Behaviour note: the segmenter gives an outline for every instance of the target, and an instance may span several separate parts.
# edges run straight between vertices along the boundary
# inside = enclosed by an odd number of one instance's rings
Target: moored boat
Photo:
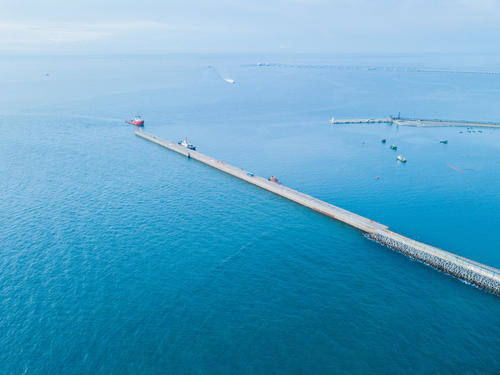
[[[441,142],[439,143],[446,144],[448,143],[448,140],[443,140],[445,139],[439,141]]]
[[[403,163],[406,163],[407,160],[402,156],[400,154],[398,157],[397,155],[397,160]]]
[[[124,121],[128,124],[139,126],[144,126],[144,121],[140,116],[136,116],[133,120],[130,120]]]
[[[393,144],[389,147],[393,150],[397,150],[397,146]]]
[[[178,144],[189,149],[194,151],[196,150],[196,146],[193,145],[188,142],[187,137],[183,140],[178,142]]]

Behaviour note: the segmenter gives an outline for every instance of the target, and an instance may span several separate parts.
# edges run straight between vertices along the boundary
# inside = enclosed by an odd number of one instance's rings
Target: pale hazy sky
[[[43,0],[0,0],[0,51],[95,53],[111,52],[116,53],[133,52],[160,53],[173,51],[234,52],[477,52],[500,53],[500,0],[255,0],[251,1],[233,0]]]

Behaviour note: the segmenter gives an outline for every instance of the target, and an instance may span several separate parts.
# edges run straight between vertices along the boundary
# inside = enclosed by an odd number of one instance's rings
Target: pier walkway
[[[481,127],[496,128],[500,128],[500,123],[490,122],[469,121],[463,120],[450,120],[428,119],[418,119],[401,118],[397,119],[393,119],[392,123],[396,125],[403,126],[431,127]]]
[[[387,119],[334,119],[330,120],[331,125],[336,124],[362,124],[383,123],[392,123],[393,121],[386,118]]]
[[[496,122],[466,121],[468,120],[451,120],[429,119],[420,119],[396,117],[389,116],[386,118],[360,119],[331,119],[329,123],[333,125],[338,124],[365,124],[386,123],[402,126],[433,127],[479,127],[500,128],[500,123]]]
[[[342,222],[360,230],[369,238],[380,243],[449,274],[500,296],[500,270],[471,260],[426,244],[411,239],[390,231],[387,226],[343,209],[275,182],[270,181],[264,178],[196,151],[191,150],[172,142],[142,131],[136,131],[137,136],[200,162],[290,200]]]

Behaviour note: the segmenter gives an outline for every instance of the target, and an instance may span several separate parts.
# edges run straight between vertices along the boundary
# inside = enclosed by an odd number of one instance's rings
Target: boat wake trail
[[[262,239],[271,234],[275,230],[268,230],[270,231],[263,232],[259,237],[254,239],[243,245],[234,253],[228,256],[221,261],[217,267],[217,268],[221,268],[222,267],[227,263],[236,258],[243,252],[250,247],[256,243],[262,241]]]
[[[229,78],[224,78],[214,66],[209,65],[208,68],[210,71],[214,72],[217,77],[222,80],[223,80],[228,83],[235,84],[235,82],[233,79]]]
[[[452,169],[460,173],[462,173],[462,170],[459,168],[453,166],[449,164],[447,166],[451,169]]]

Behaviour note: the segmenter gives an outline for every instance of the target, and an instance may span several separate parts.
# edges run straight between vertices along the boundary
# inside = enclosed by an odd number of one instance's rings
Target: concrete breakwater
[[[402,126],[431,127],[479,127],[500,128],[500,123],[494,122],[471,121],[463,120],[452,120],[430,119],[420,119],[396,117],[389,116],[386,118],[360,119],[331,119],[330,122],[332,125],[339,124],[364,124],[387,123]]]
[[[193,159],[271,192],[342,222],[360,230],[373,240],[460,279],[500,296],[500,270],[471,260],[426,244],[408,238],[391,231],[384,225],[285,186],[256,175],[250,172],[226,163],[196,151],[191,150],[172,142],[142,131],[136,131],[136,135],[144,139]]]
[[[379,233],[371,234],[366,234],[367,237],[392,249],[400,252],[412,258],[458,278],[476,286],[489,291],[500,296],[500,273],[498,269],[481,264],[457,255],[410,239],[387,230]]]
[[[374,118],[372,119],[331,119],[330,122],[332,125],[337,124],[365,124],[384,123],[391,123],[394,121],[387,119],[389,118]]]
[[[419,119],[401,118],[396,119],[392,119],[392,123],[396,125],[403,126],[430,127],[481,127],[496,128],[500,128],[500,123],[490,122],[471,121],[461,120],[451,120],[429,119]]]

